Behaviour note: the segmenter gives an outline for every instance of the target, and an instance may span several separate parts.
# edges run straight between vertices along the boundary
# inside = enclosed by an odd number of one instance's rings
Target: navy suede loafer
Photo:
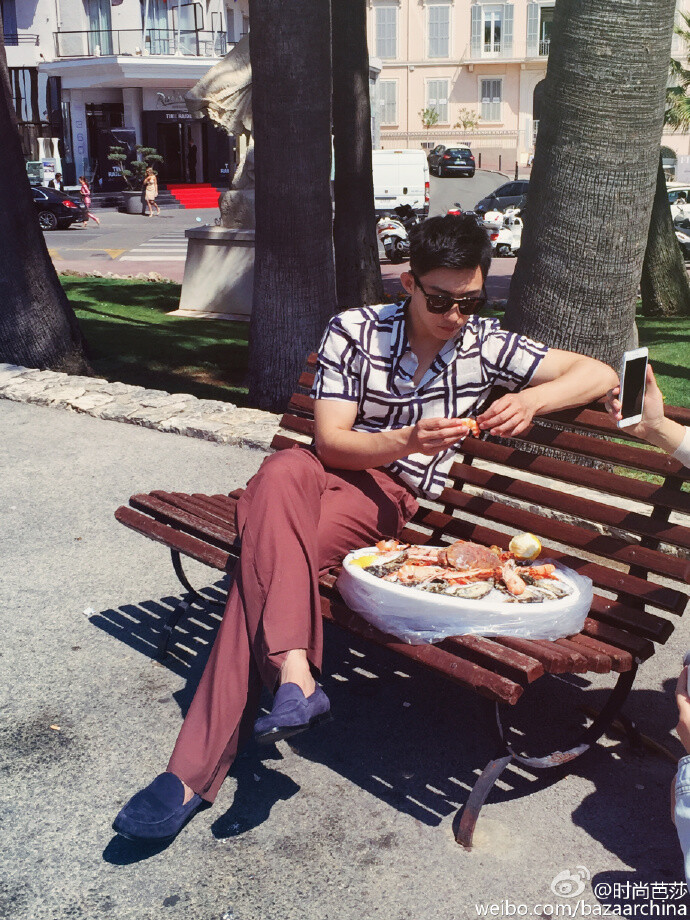
[[[304,731],[321,722],[329,721],[332,717],[330,711],[330,703],[327,696],[318,684],[313,694],[307,698],[299,686],[293,683],[285,683],[280,686],[276,692],[271,713],[258,719],[255,723],[255,740],[261,744],[270,744]]]
[[[149,786],[134,795],[118,814],[113,824],[113,829],[122,836],[131,840],[144,840],[157,841],[172,840],[204,802],[198,794],[194,794],[188,803],[184,804],[184,787],[180,779],[172,773],[166,772],[156,777]]]

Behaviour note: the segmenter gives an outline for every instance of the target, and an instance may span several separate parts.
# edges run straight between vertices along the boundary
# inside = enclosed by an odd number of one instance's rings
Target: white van
[[[380,211],[388,211],[402,204],[409,204],[417,210],[428,210],[429,202],[429,172],[426,152],[421,149],[374,149],[372,153],[372,162],[375,210]]]

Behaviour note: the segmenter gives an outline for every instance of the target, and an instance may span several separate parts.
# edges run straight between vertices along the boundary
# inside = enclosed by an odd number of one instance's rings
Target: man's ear
[[[413,276],[410,271],[406,271],[401,273],[400,277],[400,281],[402,285],[404,290],[409,294],[413,294],[415,287],[415,281]]]

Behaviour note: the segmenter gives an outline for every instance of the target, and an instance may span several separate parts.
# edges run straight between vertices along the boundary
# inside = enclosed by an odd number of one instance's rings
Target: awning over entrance
[[[219,59],[211,57],[114,56],[102,56],[40,63],[39,72],[62,78],[62,89],[87,89],[97,87],[151,87],[172,86],[189,87],[201,78]]]

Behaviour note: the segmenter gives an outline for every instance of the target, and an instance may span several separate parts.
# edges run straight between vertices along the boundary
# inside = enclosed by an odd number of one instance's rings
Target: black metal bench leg
[[[202,607],[208,605],[225,608],[225,601],[214,601],[205,597],[195,590],[187,578],[183,568],[179,551],[171,549],[171,556],[174,570],[179,580],[187,592],[187,596],[179,602],[167,618],[162,628],[156,654],[157,660],[162,660],[167,655],[170,642],[175,628],[181,619],[186,616],[193,601]]]
[[[564,765],[585,753],[601,736],[617,716],[631,689],[637,672],[636,663],[629,671],[621,673],[605,705],[589,727],[583,732],[575,745],[566,751],[556,751],[541,757],[532,757],[515,753],[506,739],[506,732],[501,719],[500,704],[496,703],[496,720],[504,751],[489,762],[474,785],[462,810],[455,840],[467,849],[471,848],[475,826],[481,810],[490,792],[499,776],[512,760],[531,769],[547,769]]]
[[[163,625],[161,632],[156,655],[157,659],[161,660],[165,658],[168,652],[168,646],[172,637],[175,627],[182,617],[186,615],[191,605],[187,601],[181,600],[169,615]]]

